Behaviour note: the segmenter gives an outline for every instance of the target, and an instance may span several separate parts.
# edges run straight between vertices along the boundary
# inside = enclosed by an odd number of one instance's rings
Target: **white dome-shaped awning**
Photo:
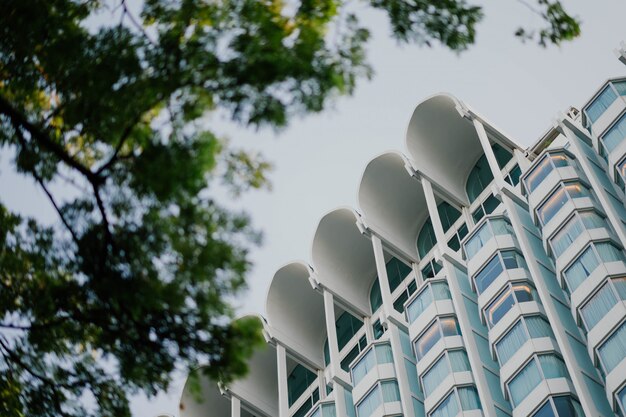
[[[475,129],[473,123],[462,116],[457,109],[465,107],[460,101],[448,94],[438,94],[425,100],[416,107],[409,123],[406,136],[406,146],[415,169],[419,171],[444,189],[448,190],[457,200],[466,204],[468,200],[465,188],[467,177],[477,161],[484,153]]]
[[[264,344],[255,351],[248,362],[248,374],[243,378],[233,381],[227,388],[233,396],[243,399],[242,406],[251,410],[251,414],[243,411],[241,416],[252,415],[278,416],[278,384],[276,350],[272,345]],[[217,382],[202,374],[202,367],[198,371],[200,392],[194,392],[191,382],[188,378],[184,386],[180,402],[180,417],[231,417],[231,401],[229,397],[222,394]],[[251,316],[262,322],[262,318],[258,316]]]
[[[268,322],[272,335],[289,348],[293,353],[297,353],[310,363],[323,370],[323,345],[326,338],[326,331],[323,296],[312,288],[309,280],[310,272],[307,266],[301,262],[293,262],[282,267],[275,274],[270,285],[267,297],[266,308]]]
[[[423,189],[420,183],[416,179],[411,178],[405,167],[406,162],[403,156],[395,151],[380,155],[369,162],[364,172],[359,186],[358,197],[359,204],[363,212],[365,223],[380,231],[388,242],[396,246],[406,254],[410,255],[414,261],[418,260],[416,241],[419,229],[429,215]]]
[[[358,216],[351,208],[339,208],[325,215],[319,222],[312,245],[312,259],[315,270],[321,283],[348,303],[363,315],[369,315],[371,310],[369,304],[369,290],[377,274],[375,260],[371,241],[360,232],[356,224]]]
[[[231,417],[231,404],[230,399],[222,395],[216,382],[202,375],[199,382],[201,391],[197,392],[191,387],[192,383],[188,377],[183,390],[179,406],[180,412],[180,417]]]

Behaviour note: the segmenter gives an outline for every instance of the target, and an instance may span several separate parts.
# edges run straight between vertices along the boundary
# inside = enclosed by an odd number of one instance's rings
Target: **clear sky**
[[[247,193],[234,204],[246,210],[264,234],[264,245],[251,254],[255,265],[249,277],[249,289],[238,302],[241,313],[264,313],[265,294],[273,274],[280,266],[293,260],[310,261],[311,241],[321,215],[339,206],[357,207],[356,194],[361,175],[368,161],[387,150],[404,150],[404,137],[409,118],[416,105],[428,96],[440,92],[449,92],[464,101],[522,145],[527,146],[537,140],[552,124],[553,119],[571,105],[581,107],[607,77],[626,76],[626,67],[618,61],[613,51],[626,36],[626,3],[622,0],[564,1],[569,10],[583,21],[582,37],[559,48],[553,47],[543,49],[533,44],[523,44],[512,35],[518,25],[532,26],[542,23],[518,0],[489,0],[484,3],[486,17],[479,26],[476,45],[460,56],[441,48],[401,47],[389,37],[389,28],[383,15],[367,12],[365,18],[375,34],[369,47],[369,56],[376,73],[372,81],[361,81],[354,96],[342,98],[321,114],[293,121],[290,127],[280,132],[237,129],[217,116],[209,121],[217,131],[230,137],[235,144],[260,151],[276,165],[271,177],[273,190]],[[0,154],[0,198],[4,204],[23,213],[54,220],[43,194],[29,182],[11,172],[7,154]],[[135,417],[152,417],[162,412],[177,415],[178,400],[185,378],[181,375],[174,379],[170,392],[149,400],[139,396],[132,401]]]

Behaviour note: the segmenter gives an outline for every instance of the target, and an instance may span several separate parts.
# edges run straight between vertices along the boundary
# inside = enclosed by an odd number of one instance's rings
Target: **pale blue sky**
[[[626,67],[617,60],[613,51],[626,36],[626,4],[623,0],[589,1],[565,1],[570,11],[581,17],[583,24],[580,38],[559,48],[543,49],[532,44],[522,44],[512,35],[517,26],[542,23],[522,3],[514,0],[490,0],[484,2],[486,18],[478,27],[477,45],[459,56],[440,48],[401,47],[389,38],[388,25],[382,14],[367,12],[365,19],[374,31],[374,37],[369,46],[369,58],[376,72],[373,81],[360,83],[354,96],[341,99],[321,114],[294,121],[290,127],[278,134],[268,130],[255,131],[235,128],[217,116],[210,122],[217,131],[230,137],[235,144],[259,150],[276,165],[271,177],[274,190],[247,193],[234,204],[247,210],[256,226],[264,232],[264,246],[251,255],[255,265],[249,277],[249,290],[239,301],[240,312],[263,313],[266,291],[275,269],[292,260],[310,261],[311,241],[318,221],[324,213],[340,205],[356,206],[356,194],[360,177],[368,161],[386,150],[403,150],[405,129],[415,105],[428,96],[438,92],[448,92],[460,98],[524,146],[534,143],[551,125],[553,119],[571,105],[580,107],[606,78],[626,75]],[[55,219],[42,193],[29,182],[13,174],[4,154],[0,158],[0,200],[13,209],[50,220]],[[177,375],[169,392],[150,400],[140,397],[133,399],[133,412],[136,417],[151,417],[162,411],[177,415],[178,399],[185,379]]]

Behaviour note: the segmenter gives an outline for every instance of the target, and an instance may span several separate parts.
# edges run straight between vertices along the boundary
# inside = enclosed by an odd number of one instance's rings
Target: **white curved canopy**
[[[191,382],[188,377],[182,393],[180,403],[180,417],[231,417],[231,404],[230,399],[222,395],[216,382],[206,377],[202,376],[200,379],[200,393],[193,393],[191,387]]]
[[[319,369],[323,369],[323,345],[326,334],[323,296],[313,289],[309,281],[310,272],[305,264],[300,262],[293,262],[282,267],[275,274],[269,288],[266,304],[267,320],[273,336],[289,347],[291,351],[301,354],[304,358],[316,365]]]
[[[405,161],[402,155],[396,152],[389,152],[376,157],[368,163],[361,180],[358,193],[358,200],[367,224],[378,230],[382,231],[387,240],[412,257],[415,262],[418,258],[416,243],[417,235],[421,226],[429,215],[423,189],[420,183],[409,175],[405,168]]]
[[[267,344],[255,351],[248,363],[249,367],[249,373],[244,379],[236,380],[228,387],[231,392],[240,398],[245,398],[248,405],[253,407],[268,416],[278,416],[278,384],[276,350],[274,346]]]
[[[252,410],[254,415],[278,416],[278,384],[276,351],[273,345],[266,344],[256,350],[248,362],[248,374],[243,378],[232,382],[228,388],[231,393],[237,397],[243,399],[243,405]],[[180,404],[180,417],[231,417],[231,399],[221,394],[218,383],[201,374],[200,379],[200,391],[199,395],[193,392],[188,378],[183,389]],[[258,316],[252,316],[263,322],[262,318]],[[242,411],[242,417],[250,414]]]
[[[451,95],[445,94],[438,94],[425,100],[416,107],[409,123],[406,136],[406,146],[415,169],[419,171],[451,193],[461,202],[468,203],[468,199],[465,189],[467,177],[477,161],[484,153],[475,129],[472,122],[462,117],[457,108],[463,107],[462,103]]]
[[[364,315],[370,314],[369,297],[369,290],[377,274],[375,260],[371,241],[360,232],[356,224],[358,216],[351,208],[341,208],[330,212],[321,219],[316,230],[312,246],[312,258],[314,267],[322,284],[350,304]]]

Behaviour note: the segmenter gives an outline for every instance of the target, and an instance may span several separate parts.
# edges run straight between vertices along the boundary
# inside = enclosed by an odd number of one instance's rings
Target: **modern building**
[[[226,386],[202,379],[200,396],[187,385],[181,400],[181,417],[376,417],[388,416],[469,417],[607,417],[626,414],[626,215],[624,190],[626,179],[626,81],[626,77],[607,80],[581,110],[571,108],[532,147],[525,149],[453,95],[436,94],[416,106],[407,128],[405,153],[388,152],[368,162],[358,188],[359,209],[338,208],[323,216],[314,235],[310,262],[292,262],[277,270],[269,287],[263,324],[267,347],[252,356],[249,376]]]

